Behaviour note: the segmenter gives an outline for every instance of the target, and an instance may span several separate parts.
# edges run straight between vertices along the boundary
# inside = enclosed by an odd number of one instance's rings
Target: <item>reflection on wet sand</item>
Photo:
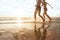
[[[53,20],[52,23],[51,22],[45,22],[45,23],[38,22],[41,20],[37,21],[36,23],[33,21],[33,18],[24,18],[24,19],[22,19],[22,22],[20,22],[21,20],[19,21],[18,19],[14,20],[13,18],[12,19],[8,19],[8,18],[6,19],[6,18],[3,19],[3,18],[0,20],[0,40],[60,40],[59,38],[60,38],[59,36],[60,36],[60,21],[58,17],[58,20],[55,19],[55,21]],[[17,26],[17,22],[19,23],[19,26]],[[50,24],[52,24],[50,25]],[[18,20],[18,21],[17,20]],[[15,22],[16,21],[16,22]]]
[[[40,40],[41,35],[41,31],[40,30],[41,28],[38,28],[37,30],[36,26],[36,22],[34,26],[35,27],[34,30],[35,35],[37,40]]]
[[[51,22],[50,21],[47,25],[47,27],[45,23],[41,23],[43,24],[39,26],[42,26],[38,28],[37,27],[36,23],[37,24],[36,22],[34,26],[34,31],[36,38],[36,40],[45,40],[46,39],[47,31],[47,30],[50,26]]]

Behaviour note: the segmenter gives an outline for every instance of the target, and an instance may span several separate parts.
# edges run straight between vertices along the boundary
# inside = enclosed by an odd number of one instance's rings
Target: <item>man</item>
[[[34,14],[34,18],[36,22],[36,18],[37,12],[38,14],[42,19],[44,22],[44,18],[40,15],[41,11],[41,8],[42,0],[37,0],[36,3],[37,1],[36,8]]]

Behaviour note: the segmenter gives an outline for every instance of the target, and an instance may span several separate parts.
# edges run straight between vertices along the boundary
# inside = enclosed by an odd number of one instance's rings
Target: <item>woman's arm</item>
[[[38,2],[38,0],[35,1]]]
[[[53,8],[48,2],[47,4],[53,9]]]

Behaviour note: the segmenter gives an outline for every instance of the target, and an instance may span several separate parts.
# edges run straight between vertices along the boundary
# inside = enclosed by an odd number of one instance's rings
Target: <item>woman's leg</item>
[[[49,19],[51,22],[51,18],[50,17],[47,13],[46,11],[45,14]]]

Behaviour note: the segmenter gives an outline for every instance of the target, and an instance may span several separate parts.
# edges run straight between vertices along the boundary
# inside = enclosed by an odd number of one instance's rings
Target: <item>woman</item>
[[[45,14],[50,20],[51,22],[51,19],[47,13],[47,3],[52,9],[53,7],[44,0],[43,1],[43,5],[44,11],[43,16],[45,19]]]

